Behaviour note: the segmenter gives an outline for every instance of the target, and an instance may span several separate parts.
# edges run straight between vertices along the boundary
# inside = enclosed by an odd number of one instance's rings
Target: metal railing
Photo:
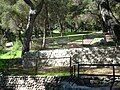
[[[0,90],[2,86],[2,88],[13,88],[8,86],[10,85],[6,86],[7,84],[7,82],[6,77],[10,75],[11,76],[12,74],[14,77],[14,73],[13,75],[14,72],[15,71],[11,68],[15,68],[16,70],[16,67],[19,72],[20,71],[20,77],[22,75],[24,76],[25,75],[27,74],[28,76],[29,74],[26,70],[25,73],[24,75],[22,74],[23,73],[19,70],[25,69],[24,68],[23,64],[23,60],[34,60],[35,62],[35,64],[34,71],[31,72],[34,72],[34,75],[38,75],[39,73],[38,72],[39,68],[38,63],[40,60],[44,60],[49,59],[47,60],[54,59],[69,59],[67,60],[72,61],[71,58],[72,57],[60,57],[56,58],[58,57],[53,58],[49,58],[45,57],[47,58],[21,58],[13,59],[9,59],[3,60],[5,59],[1,59],[1,62],[5,63],[7,65],[3,66],[5,67],[0,70]],[[11,71],[12,69],[13,71],[13,73],[11,73]],[[68,74],[70,72],[68,69]],[[19,73],[16,75],[19,76]],[[68,66],[69,68],[71,67],[69,66]],[[20,69],[19,67],[20,65]],[[31,68],[33,68],[32,66]]]
[[[29,58],[24,58],[10,59],[1,60],[1,62],[5,63],[4,69],[3,67],[1,70],[1,71],[5,71],[6,76],[8,73],[9,75],[9,71],[11,74],[10,70],[11,72],[12,68],[19,69],[17,70],[21,70],[25,69],[24,65],[22,64],[24,64],[24,60],[29,61],[35,62],[34,63],[34,67],[32,66],[28,67],[28,69],[32,69],[35,71],[33,71],[37,76],[38,72],[39,67],[40,68],[39,64],[41,61],[41,60],[45,62],[46,65],[48,61],[49,63],[51,60],[60,59],[68,59],[69,61],[73,61],[71,59],[73,58],[69,57],[52,57],[54,58],[50,57],[51,58],[47,57],[41,57],[37,58],[39,57],[35,58],[31,58],[27,57]],[[70,71],[68,72],[71,72],[71,68],[70,67],[72,66],[69,66],[69,62],[68,61],[68,66],[66,66],[70,68]],[[44,64],[43,65],[44,67]],[[27,72],[26,73],[27,75]]]
[[[79,78],[79,75],[83,75],[92,76],[92,75],[97,76],[107,76],[120,77],[120,75],[115,75],[115,67],[118,66],[120,67],[120,64],[81,64],[77,63],[79,64],[73,64],[73,73],[71,73],[75,76],[76,76],[76,72],[77,70],[77,75]],[[82,68],[86,66],[90,66],[88,67],[93,66],[98,66],[95,68],[103,66],[102,67],[108,66],[106,67],[112,67],[112,75],[98,74],[80,74],[80,67],[82,67]]]
[[[80,76],[91,76],[94,77],[94,76],[106,76],[106,77],[112,77],[112,82],[111,82],[110,90],[112,90],[112,88],[115,82],[120,82],[120,81],[116,81],[116,77],[120,77],[120,75],[116,75],[115,71],[116,71],[116,68],[115,68],[117,66],[120,67],[120,64],[80,64],[80,63],[76,63],[72,65],[72,63],[70,64],[70,68],[71,68],[71,74],[72,76],[79,78]],[[96,67],[97,68],[97,67],[104,67],[107,66],[107,67],[112,67],[112,74],[110,75],[109,74],[107,75],[107,74],[82,74],[82,73],[80,73],[80,69],[85,67],[85,66],[89,66],[90,68],[91,66],[98,66]],[[80,68],[80,67],[82,67]],[[71,61],[72,62],[72,61]]]
[[[42,57],[44,58],[40,57],[42,58],[24,58],[22,59],[31,60],[35,60],[35,72],[37,76],[38,69],[39,67],[38,62],[41,60],[47,60],[54,59],[52,60],[59,59],[69,59],[70,62],[71,63],[72,60],[72,58],[70,57],[52,57],[54,58]],[[69,68],[70,70],[69,71],[71,75],[71,64],[70,65]]]

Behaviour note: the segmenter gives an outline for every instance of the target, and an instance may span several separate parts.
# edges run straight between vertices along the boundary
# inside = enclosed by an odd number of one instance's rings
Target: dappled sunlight
[[[120,16],[119,12],[120,6],[120,0],[0,0],[0,90],[120,90],[120,45]]]
[[[79,73],[88,74],[93,74],[102,75],[100,74],[105,75],[113,75],[113,71],[112,68],[109,67],[105,68],[100,67],[102,68],[93,68],[87,67],[89,68],[80,69],[84,71]],[[119,68],[115,70],[115,75],[120,75],[120,71]]]
[[[6,88],[10,88],[14,90],[34,90],[38,89],[43,90],[47,90],[49,88],[50,89],[51,87],[51,89],[55,88],[55,84],[56,86],[59,81],[59,78],[57,81],[57,77],[53,77],[51,76],[47,77],[37,76],[7,76],[9,77],[5,77],[6,83],[5,81]]]
[[[76,61],[80,63],[81,64],[115,64],[120,63],[119,59],[120,57],[118,51],[119,53],[119,49],[116,49],[116,47],[83,47],[79,48],[75,48],[67,49],[63,49],[47,50],[39,51],[35,52],[31,52],[27,53],[25,57],[28,58],[28,60],[24,60],[29,63],[29,58],[33,58],[34,61],[34,58],[38,58],[39,59],[38,62],[42,61],[42,57],[43,58],[43,62],[47,62],[45,64],[49,66],[67,66],[69,65],[70,57],[71,57],[73,61]]]

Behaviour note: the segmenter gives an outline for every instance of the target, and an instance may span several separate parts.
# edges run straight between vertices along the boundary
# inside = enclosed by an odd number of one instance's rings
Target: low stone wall
[[[82,47],[84,48],[79,48],[63,49],[47,50],[40,51],[27,53],[24,57],[27,58],[47,58],[42,60],[44,61],[41,60],[43,59],[38,60],[38,63],[41,63],[46,64],[50,66],[69,66],[70,58],[62,58],[60,59],[60,57],[71,57],[73,61],[78,61],[82,64],[95,64],[93,63],[99,64],[112,63],[110,64],[115,63],[120,63],[120,50],[115,48],[116,47]],[[24,64],[29,66],[30,64],[34,66],[35,64],[35,59],[31,60],[32,61],[24,59]],[[53,59],[50,59],[51,57]],[[47,59],[48,57],[49,59]],[[58,57],[59,59],[57,59]]]
[[[0,90],[110,90],[110,83],[111,81],[109,79],[105,78],[98,78],[94,77],[90,78],[78,78],[66,76],[56,77],[58,76],[5,76],[3,79],[3,81],[0,80],[2,83],[0,87]],[[118,84],[115,84],[115,88],[117,85],[117,89],[112,89],[113,90],[120,90],[120,83],[116,83]],[[114,88],[114,86],[112,87]]]
[[[59,82],[60,82],[62,78],[60,77],[50,76],[46,77],[48,76],[8,76],[4,77],[4,82],[5,83],[1,84],[5,90],[7,89],[10,90],[58,90],[58,86],[57,86]],[[3,88],[0,89],[1,90]]]

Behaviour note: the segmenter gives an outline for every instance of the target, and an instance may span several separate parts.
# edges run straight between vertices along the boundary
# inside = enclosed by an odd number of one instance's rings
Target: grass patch
[[[7,50],[0,50],[0,55],[4,54],[8,52]]]
[[[40,70],[36,72],[35,70],[31,69],[25,70],[21,68],[17,69],[19,68],[16,69],[15,67],[13,70],[13,68],[8,71],[10,72],[6,72],[10,75],[36,75],[49,76],[66,76],[70,75],[69,71],[49,71],[51,72],[43,70],[41,72]]]
[[[67,76],[71,74],[68,72],[63,71],[61,72],[57,71],[59,72],[38,72],[38,75],[51,76]]]
[[[77,36],[70,36],[69,39],[70,43],[71,41],[82,40],[83,38],[83,36],[81,35]]]
[[[0,59],[7,59],[16,58],[20,58],[22,53],[22,50],[20,49],[21,47],[21,43],[19,42],[15,42],[13,47],[10,48],[10,50],[1,50],[0,53]],[[6,47],[6,49],[7,49],[7,48]]]
[[[21,56],[22,51],[16,50],[18,51],[8,51],[7,53],[1,54],[0,55],[0,59],[7,59],[16,58],[20,58]]]
[[[8,71],[7,69],[7,74],[12,75],[36,75],[49,76],[66,76],[70,75],[69,71],[69,67],[45,67],[40,69],[36,71],[35,67],[33,68],[24,69],[22,66],[23,65],[15,65],[17,66],[12,66],[11,69],[10,67]]]

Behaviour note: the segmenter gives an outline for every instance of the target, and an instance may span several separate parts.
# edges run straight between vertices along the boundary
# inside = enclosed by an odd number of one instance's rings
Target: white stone
[[[13,42],[8,42],[7,44],[6,42],[6,47],[12,47],[13,46]]]

